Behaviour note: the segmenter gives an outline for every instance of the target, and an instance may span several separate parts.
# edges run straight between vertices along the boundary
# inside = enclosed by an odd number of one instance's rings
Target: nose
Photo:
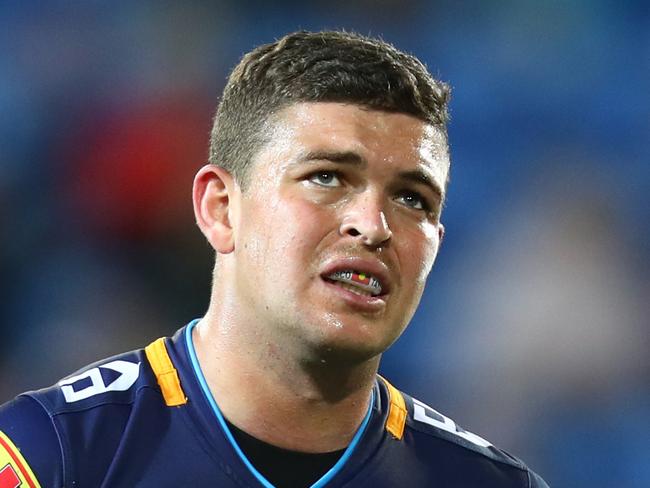
[[[339,233],[343,236],[351,236],[359,240],[365,245],[371,247],[379,247],[391,239],[392,233],[385,215],[380,198],[374,196],[369,192],[364,192],[347,205],[341,223]]]

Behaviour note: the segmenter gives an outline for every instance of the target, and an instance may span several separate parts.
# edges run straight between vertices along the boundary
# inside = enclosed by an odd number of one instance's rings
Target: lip
[[[339,286],[330,281],[323,279],[323,283],[328,289],[328,293],[335,294],[339,296],[347,305],[362,312],[371,313],[378,313],[385,309],[386,305],[386,299],[385,295],[373,296],[367,296],[359,295],[353,292]]]
[[[383,262],[375,259],[369,259],[358,257],[343,258],[333,259],[327,262],[320,273],[321,278],[328,284],[336,288],[356,297],[366,299],[377,299],[385,302],[385,298],[391,292],[392,284],[388,268]],[[380,295],[372,297],[366,297],[355,294],[335,285],[326,278],[336,271],[355,270],[361,273],[372,275],[379,281],[383,292]]]

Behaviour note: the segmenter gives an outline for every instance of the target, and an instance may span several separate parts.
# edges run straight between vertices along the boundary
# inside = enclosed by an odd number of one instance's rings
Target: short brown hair
[[[336,102],[353,103],[373,109],[410,114],[434,125],[446,133],[450,89],[446,84],[433,78],[424,65],[416,58],[381,40],[339,31],[310,32],[300,31],[285,36],[273,43],[260,46],[245,55],[230,75],[215,117],[211,136],[209,161],[229,171],[242,187],[246,186],[251,161],[264,144],[269,133],[263,128],[271,116],[291,104],[303,102]]]

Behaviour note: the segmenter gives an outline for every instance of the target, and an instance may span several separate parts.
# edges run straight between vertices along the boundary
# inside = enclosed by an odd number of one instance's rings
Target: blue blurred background
[[[650,3],[643,1],[501,1],[333,0],[325,1],[243,2],[39,2],[5,1],[0,3],[0,323],[0,402],[23,390],[43,386],[98,358],[143,345],[161,335],[168,335],[206,310],[213,255],[193,223],[190,198],[192,175],[206,160],[210,121],[228,72],[246,50],[297,29],[342,28],[379,36],[420,57],[432,72],[453,85],[451,138],[453,165],[447,208],[442,216],[448,233],[413,325],[385,357],[381,371],[394,383],[499,446],[520,456],[556,487],[650,487],[650,249]]]

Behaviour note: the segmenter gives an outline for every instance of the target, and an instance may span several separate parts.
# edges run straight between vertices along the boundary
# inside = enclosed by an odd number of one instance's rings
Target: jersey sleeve
[[[58,436],[51,418],[43,406],[30,396],[22,395],[0,407],[0,486],[52,487],[57,488],[63,486],[63,463],[61,447]]]

